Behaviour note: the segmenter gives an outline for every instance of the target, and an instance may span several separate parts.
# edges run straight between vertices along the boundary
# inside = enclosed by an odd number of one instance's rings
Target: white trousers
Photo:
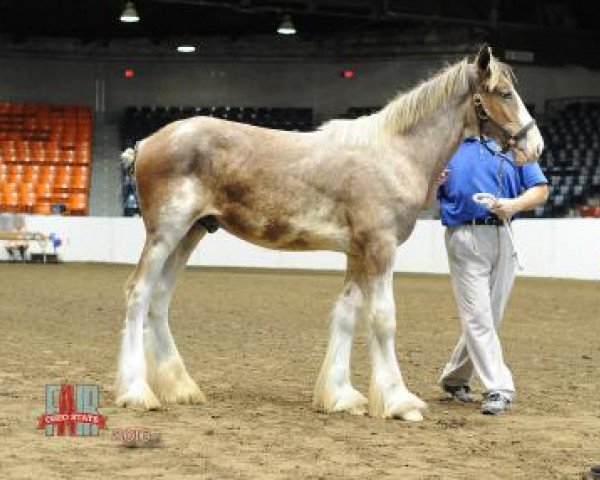
[[[445,366],[440,379],[440,383],[453,386],[469,384],[474,372],[478,375],[487,392],[499,392],[511,401],[516,393],[511,373],[504,361],[501,344],[497,333],[515,277],[516,265],[508,235],[504,227],[494,226],[466,226],[447,228],[445,238],[452,283],[462,327],[462,334],[449,361]]]

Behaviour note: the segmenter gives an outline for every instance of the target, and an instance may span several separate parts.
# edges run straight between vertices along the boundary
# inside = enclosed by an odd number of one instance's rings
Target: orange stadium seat
[[[2,206],[2,210],[6,212],[16,213],[19,209],[19,198],[17,189],[17,185],[13,183],[4,183],[2,186],[2,196],[1,200]]]
[[[32,165],[34,164],[30,165],[25,166],[24,178],[25,183],[26,182],[35,184],[38,180],[40,177],[40,168],[42,168],[38,165]]]
[[[52,196],[53,189],[51,183],[38,183],[36,186],[36,195],[39,200],[49,200]]]
[[[57,177],[72,177],[73,167],[72,165],[59,165],[57,168]]]
[[[17,157],[15,152],[13,151],[7,151],[3,153],[2,157],[2,161],[5,163],[13,163],[17,161]]]
[[[16,173],[12,172],[14,173],[9,173],[7,177],[7,182],[10,183],[18,184],[22,182],[24,177],[25,176],[21,173]]]
[[[68,192],[70,185],[70,176],[66,176],[65,175],[61,176],[57,176],[54,180],[53,185],[53,191],[56,192]]]
[[[8,171],[9,175],[14,174],[24,174],[25,167],[21,164],[16,164],[16,163],[8,166]]]
[[[60,151],[57,149],[51,149],[46,152],[45,157],[45,161],[46,163],[57,164],[60,162]]]
[[[34,184],[28,183],[23,183],[19,185],[19,204],[23,212],[29,213],[33,213],[36,202],[36,197],[35,188]]]
[[[74,166],[72,171],[74,177],[80,177],[89,178],[89,166],[85,165],[82,165],[78,166]]]
[[[36,214],[47,215],[52,213],[51,210],[51,205],[49,201],[39,201],[35,204],[34,209],[34,213]]]
[[[71,214],[78,215],[87,215],[88,204],[87,203],[88,201],[87,194],[83,193],[76,193],[71,196],[68,206],[68,209]]]
[[[71,193],[75,192],[85,196],[85,201],[79,196],[76,200],[80,203],[73,203],[73,212],[80,214],[87,214],[87,193],[89,189],[92,131],[92,117],[90,107],[62,106],[28,103],[0,102],[0,112],[7,121],[0,126],[0,195],[3,210],[33,212],[43,214],[50,213],[52,201],[71,205]]]
[[[40,181],[46,183],[52,183],[53,179],[57,176],[57,166],[53,165],[43,164],[45,165],[40,166]]]
[[[83,193],[87,191],[89,186],[89,181],[88,177],[78,176],[72,176],[70,183],[70,191]]]

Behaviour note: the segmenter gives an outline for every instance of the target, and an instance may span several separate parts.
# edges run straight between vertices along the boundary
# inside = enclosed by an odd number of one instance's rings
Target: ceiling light
[[[296,34],[296,30],[293,23],[290,15],[285,15],[282,21],[277,30],[278,33],[284,35],[291,35]]]
[[[181,53],[191,53],[195,52],[196,48],[195,46],[188,44],[185,44],[177,46],[177,51]]]
[[[127,1],[124,9],[120,17],[120,21],[126,23],[132,23],[137,22],[141,19],[138,14],[132,1]]]

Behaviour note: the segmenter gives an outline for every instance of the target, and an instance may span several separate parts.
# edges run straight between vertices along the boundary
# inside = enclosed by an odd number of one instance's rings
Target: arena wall
[[[600,220],[590,219],[540,219],[516,221],[514,225],[515,236],[523,257],[525,269],[520,275],[529,276],[600,280]],[[144,242],[144,230],[141,218],[32,216],[26,218],[27,230],[47,233],[56,232],[65,242],[59,251],[62,260],[69,262],[101,262],[133,264],[137,262]],[[189,265],[299,269],[342,270],[346,264],[343,254],[328,252],[280,252],[265,249],[246,243],[220,230],[214,234],[206,236],[190,259]],[[401,272],[448,273],[448,268],[444,244],[444,229],[438,220],[419,220],[412,236],[398,251],[395,270]],[[2,250],[0,257],[5,258],[6,254]]]
[[[383,60],[331,61],[279,60],[217,61],[211,60],[185,61],[153,59],[129,61],[122,59],[14,58],[0,56],[0,101],[31,101],[88,105],[98,112],[121,113],[126,105],[207,105],[312,107],[319,120],[336,116],[351,106],[381,106],[398,91],[411,87],[447,63],[456,60],[458,56],[431,56],[427,58],[401,57]],[[520,65],[516,67],[521,95],[526,103],[535,104],[538,111],[542,109],[546,99],[571,96],[600,96],[600,72],[578,67],[553,68]],[[339,72],[346,67],[356,68],[356,77],[350,81],[342,79]],[[126,67],[133,67],[137,75],[132,79],[124,79],[123,72]]]

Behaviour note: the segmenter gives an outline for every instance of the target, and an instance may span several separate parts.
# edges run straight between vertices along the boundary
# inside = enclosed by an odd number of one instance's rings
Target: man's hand
[[[509,219],[520,211],[520,207],[518,199],[504,198],[500,198],[491,206],[490,210],[500,218],[503,220]]]
[[[548,184],[540,184],[530,188],[516,198],[499,198],[495,204],[489,209],[502,219],[507,219],[522,211],[531,210],[545,203],[548,197],[549,189]]]
[[[444,169],[439,175],[433,182],[429,188],[427,193],[425,202],[424,207],[427,208],[433,205],[436,198],[436,192],[439,187],[444,184],[448,177],[449,169]]]
[[[448,178],[448,175],[450,170],[448,169],[444,169],[439,176],[435,181],[434,186],[436,189],[445,183]]]

